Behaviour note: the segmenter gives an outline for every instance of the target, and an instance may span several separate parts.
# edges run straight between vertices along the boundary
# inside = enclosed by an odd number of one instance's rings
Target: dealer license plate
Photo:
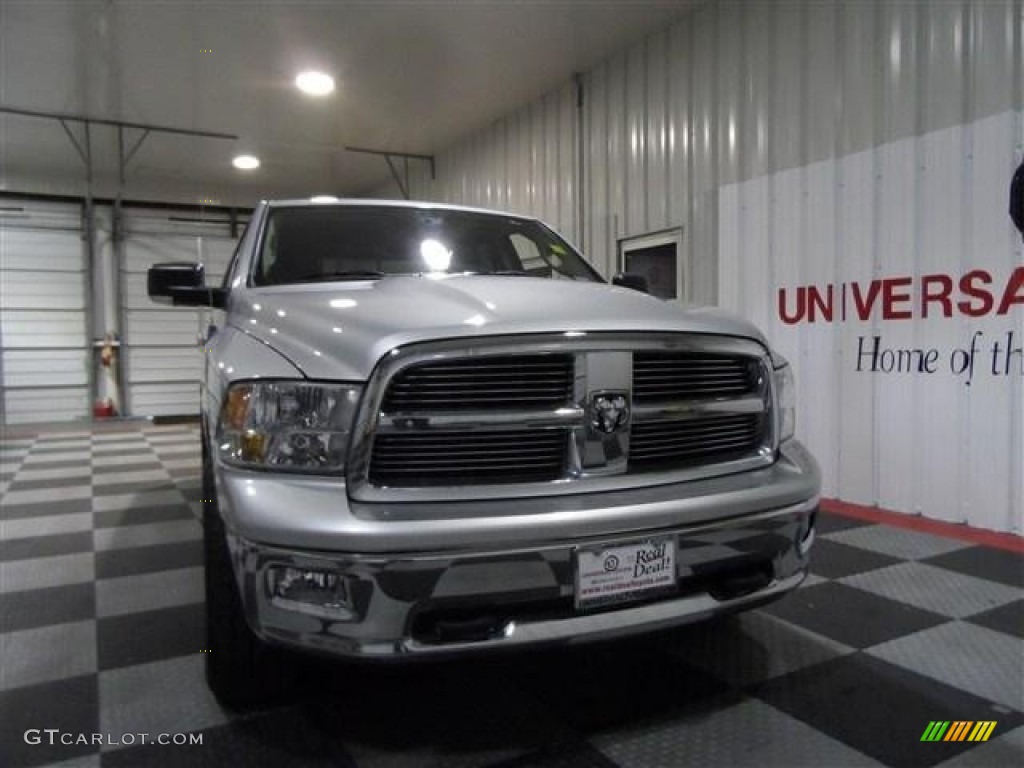
[[[674,588],[676,583],[675,540],[671,537],[662,537],[603,548],[578,549],[576,555],[575,602],[578,609],[592,608],[639,599]]]

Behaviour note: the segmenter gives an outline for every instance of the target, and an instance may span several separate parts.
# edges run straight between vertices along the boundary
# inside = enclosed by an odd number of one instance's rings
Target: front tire
[[[233,569],[223,520],[220,516],[211,461],[203,440],[203,532],[205,579],[207,647],[205,651],[207,684],[219,702],[231,710],[248,710],[273,703],[283,692],[283,670],[280,655],[260,641],[247,624]]]

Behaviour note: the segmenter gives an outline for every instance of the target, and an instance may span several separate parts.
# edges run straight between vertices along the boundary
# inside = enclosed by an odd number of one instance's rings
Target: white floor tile
[[[102,579],[96,582],[97,617],[102,617],[132,613],[202,602],[204,598],[203,567],[193,567],[111,579]]]
[[[90,459],[91,453],[88,449],[79,451],[71,451],[48,453],[32,453],[24,459],[23,466],[29,466],[42,465],[56,463],[67,463],[74,462],[88,465]]]
[[[163,466],[169,469],[194,469],[200,472],[202,464],[201,457],[197,455],[193,457],[183,458],[167,459],[162,462]]]
[[[196,520],[176,520],[166,522],[96,529],[93,534],[95,550],[100,551],[147,546],[199,539],[202,535],[202,529]]]
[[[95,577],[94,553],[88,552],[75,554],[5,562],[0,562],[0,593],[7,593],[80,583],[91,582]]]
[[[842,543],[904,559],[920,559],[964,548],[970,546],[967,542],[889,526],[870,525],[827,534],[825,538]]]
[[[99,680],[100,703],[99,730],[105,733],[173,733],[200,730],[228,722],[228,716],[215,701],[206,684],[204,676],[204,659],[200,653],[188,656],[101,672]],[[104,751],[119,747],[103,747]]]
[[[93,526],[93,516],[91,512],[60,515],[47,515],[38,517],[22,518],[10,520],[0,520],[0,541],[76,532],[91,531]]]
[[[184,496],[176,489],[161,490],[93,497],[93,510],[97,512],[103,511],[131,509],[180,504],[185,502]]]
[[[95,621],[89,620],[8,633],[0,635],[0,690],[4,690],[93,673],[97,671],[96,632]]]
[[[89,499],[93,493],[91,487],[86,480],[86,485],[11,491],[5,494],[4,503],[8,505],[37,504],[75,499]]]
[[[1021,652],[1021,641],[1013,636],[964,622],[951,622],[869,648],[867,653],[992,701],[1020,710],[1024,705],[1024,656]],[[970,713],[969,718],[998,720],[997,716],[985,717],[978,713]]]
[[[147,450],[136,454],[126,455],[112,455],[94,454],[91,461],[92,467],[113,467],[157,462],[157,458]]]
[[[164,481],[169,482],[171,478],[165,469],[153,469],[135,470],[95,474],[93,485],[97,487],[130,483],[140,483]]]
[[[983,612],[1020,598],[1020,590],[1006,585],[969,576],[926,564],[912,561],[842,578],[842,583],[947,616],[961,618]]]
[[[70,478],[84,478],[87,485],[92,472],[87,462],[81,466],[54,468],[48,469],[43,465],[39,467],[22,469],[17,476],[18,482],[24,482]]]

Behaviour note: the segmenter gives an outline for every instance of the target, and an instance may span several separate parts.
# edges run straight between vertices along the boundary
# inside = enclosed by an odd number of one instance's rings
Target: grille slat
[[[665,420],[634,423],[631,434],[630,469],[642,471],[689,464],[727,461],[752,452],[758,448],[761,441],[763,418],[757,414],[724,414],[693,419],[673,421]]]
[[[381,408],[386,413],[422,410],[451,411],[485,407],[506,408],[510,405],[528,404],[537,407],[559,408],[571,402],[575,358],[568,354],[537,354],[512,357],[504,356],[469,358],[451,361],[421,363],[400,372],[392,381]]]
[[[634,379],[633,384],[633,403],[647,403],[683,399],[733,397],[755,391],[758,385],[758,364],[752,359],[687,352],[637,351],[633,358]]]
[[[457,431],[387,434],[377,435],[374,444],[369,480],[377,485],[425,486],[478,484],[500,482],[542,482],[559,478],[564,473],[567,433],[565,429],[537,430],[518,428],[475,433]]]

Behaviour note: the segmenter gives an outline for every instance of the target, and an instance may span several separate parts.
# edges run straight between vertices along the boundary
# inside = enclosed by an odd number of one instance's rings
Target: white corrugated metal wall
[[[231,237],[231,222],[224,214],[199,218],[195,212],[125,207],[124,213],[124,256],[120,266],[124,337],[123,359],[127,414],[134,416],[160,416],[197,414],[199,409],[198,390],[202,372],[202,349],[200,341],[205,335],[210,313],[206,310],[190,311],[154,303],[147,295],[146,282],[149,267],[158,262],[202,262],[205,266],[207,283],[220,285],[237,241]]]
[[[583,246],[591,261],[607,275],[615,270],[616,240],[667,227],[681,227],[693,273],[692,296],[699,302],[727,304],[775,326],[769,312],[782,276],[797,274],[801,285],[852,275],[846,266],[861,258],[878,275],[914,274],[931,263],[918,257],[953,242],[961,273],[990,256],[994,265],[1021,264],[1004,222],[991,237],[986,206],[1005,212],[1005,180],[1022,153],[1022,1],[881,2],[802,0],[756,3],[722,0],[704,5],[673,26],[602,62],[584,75],[583,132],[576,132],[574,90],[570,84],[439,154],[435,181],[424,167],[413,168],[412,198],[502,207],[545,218]],[[827,492],[851,500],[1004,530],[1021,530],[1022,473],[1019,383],[1006,382],[1007,392],[935,397],[947,420],[909,421],[901,439],[884,436],[880,425],[905,418],[897,402],[879,403],[856,382],[842,384],[844,369],[836,359],[855,330],[837,324],[829,333],[803,334],[797,346],[778,328],[778,342],[794,352],[803,393],[803,432],[824,462]],[[965,424],[982,431],[1003,403],[1017,427],[992,441],[963,441]],[[915,471],[883,480],[877,468],[902,452],[916,455]],[[577,140],[583,148],[583,231],[571,207],[578,203]],[[833,360],[827,376],[810,379],[801,362],[808,357]],[[1002,154],[972,164],[972,153],[994,141]],[[923,344],[931,330],[915,322],[916,336]],[[737,186],[764,177],[772,183]],[[1007,321],[1021,326],[1018,309]],[[377,192],[393,197],[394,186]]]
[[[86,253],[81,230],[82,207],[75,204],[6,198],[0,204],[0,388],[2,392],[2,423],[10,425],[42,421],[66,421],[88,417],[89,356],[86,302]]]
[[[501,209],[542,218],[569,240],[578,242],[578,124],[575,87],[569,84],[505,119],[499,120],[437,158],[436,179],[431,180],[429,168],[425,163],[415,163],[409,168],[412,198]],[[397,185],[390,184],[376,196],[393,198],[399,196]]]

